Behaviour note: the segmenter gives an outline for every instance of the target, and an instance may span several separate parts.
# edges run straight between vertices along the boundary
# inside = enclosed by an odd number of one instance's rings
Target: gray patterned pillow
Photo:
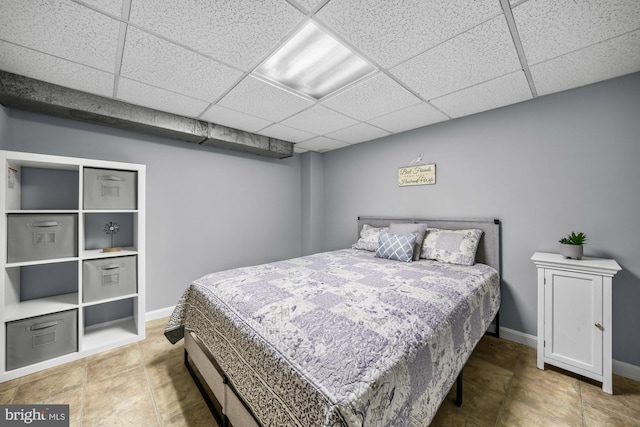
[[[422,248],[423,241],[428,228],[426,223],[391,223],[389,227],[389,233],[401,235],[405,235],[414,233],[418,233],[418,237],[414,246],[414,251],[413,260],[415,261],[419,260]]]
[[[479,243],[483,231],[478,229],[456,230],[445,230],[429,228],[422,246],[421,258],[424,258],[448,263],[464,265],[471,265],[475,264],[475,257]]]
[[[352,246],[353,249],[360,249],[374,252],[378,249],[379,245],[379,235],[381,231],[387,231],[388,227],[379,228],[373,227],[367,224],[364,224],[360,234],[360,239],[354,244]]]
[[[398,235],[386,232],[380,232],[379,237],[379,247],[376,252],[375,256],[379,258],[384,258],[392,260],[397,260],[405,262],[411,262],[413,259],[413,254],[414,246],[418,237],[418,233],[414,233],[407,235]]]

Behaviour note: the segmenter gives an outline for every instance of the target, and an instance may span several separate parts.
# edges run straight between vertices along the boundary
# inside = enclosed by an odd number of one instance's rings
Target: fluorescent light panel
[[[269,80],[277,82],[296,91],[306,94],[314,98],[319,99],[362,78],[376,70],[374,66],[365,61],[325,32],[312,22],[309,22],[293,37],[254,71],[259,75]]]

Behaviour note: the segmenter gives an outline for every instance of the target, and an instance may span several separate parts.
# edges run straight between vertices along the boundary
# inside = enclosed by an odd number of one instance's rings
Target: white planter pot
[[[583,245],[560,244],[560,254],[566,258],[576,259],[577,260],[581,260],[583,255]]]

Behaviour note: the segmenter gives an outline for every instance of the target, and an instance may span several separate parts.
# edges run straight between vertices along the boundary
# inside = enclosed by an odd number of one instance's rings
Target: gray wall
[[[558,252],[558,239],[573,230],[586,232],[588,239],[584,255],[615,258],[623,269],[614,279],[613,300],[613,351],[615,359],[640,366],[640,315],[640,239],[629,235],[637,231],[640,210],[640,73],[541,98],[516,105],[447,122],[324,154],[324,174],[325,250],[351,245],[356,237],[356,216],[361,215],[390,215],[432,217],[481,217],[498,218],[502,221],[503,285],[502,326],[536,336],[536,271],[530,259],[535,251]],[[436,163],[437,185],[401,188],[397,186],[397,168],[406,165],[421,153],[426,163]]]
[[[7,115],[6,111],[4,107],[0,105],[0,146],[2,145],[4,140],[5,140],[5,136],[7,127]]]
[[[301,155],[301,200],[302,204],[301,211],[302,215],[301,222],[301,243],[302,255],[306,255],[322,251],[323,235],[324,231],[323,210],[324,193],[323,184],[323,155],[315,152],[308,152]]]
[[[173,306],[191,280],[208,273],[228,268],[272,261],[299,255],[301,242],[300,157],[279,160],[223,150],[211,149],[176,141],[9,109],[0,110],[0,132],[5,132],[5,137],[0,139],[0,149],[147,164],[147,311]]]

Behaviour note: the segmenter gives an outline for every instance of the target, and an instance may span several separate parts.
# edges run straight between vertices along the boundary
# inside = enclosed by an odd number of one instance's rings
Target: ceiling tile
[[[300,148],[312,151],[321,152],[325,152],[337,149],[346,147],[349,145],[339,141],[329,138],[322,136],[320,136],[304,142],[295,144],[295,146]]]
[[[217,105],[212,105],[207,111],[200,116],[201,119],[213,123],[249,132],[255,132],[268,126],[273,122],[253,116],[248,114],[230,109]]]
[[[513,13],[525,54],[530,65],[564,54],[630,31],[640,28],[640,9],[638,0],[578,0],[568,1],[546,0],[531,0],[513,8]]]
[[[81,0],[86,4],[101,10],[107,13],[120,17],[122,16],[122,10],[123,0]]]
[[[163,2],[160,6],[156,0],[137,0],[132,2],[130,21],[174,41],[184,44],[200,52],[246,71],[259,63],[281,39],[291,32],[304,16],[300,11],[285,1],[279,0],[245,0],[241,1],[219,0],[188,0]]]
[[[204,109],[209,105],[208,103],[165,90],[124,78],[119,79],[117,98],[124,101],[150,108],[175,114],[194,118],[201,114]]]
[[[426,103],[420,103],[397,111],[368,121],[369,123],[394,133],[400,132],[425,126],[449,119],[446,115]]]
[[[259,133],[263,135],[295,143],[300,142],[307,140],[316,136],[316,135],[296,129],[280,124],[274,124],[266,128],[261,130]]]
[[[543,95],[577,87],[635,72],[640,71],[640,30],[627,34],[533,66],[530,69],[538,94]]]
[[[26,47],[110,72],[114,72],[120,22],[73,2],[43,1],[2,0],[0,4],[0,39]]]
[[[365,121],[397,110],[422,101],[385,74],[381,73],[375,76],[355,85],[351,88],[334,96],[327,100],[321,103],[337,111],[359,120]]]
[[[130,26],[127,33],[121,69],[121,75],[128,78],[160,87],[194,98],[212,102],[216,101],[226,90],[242,76],[242,72],[224,65],[172,43],[156,37]]]
[[[520,70],[498,78],[439,98],[432,101],[434,105],[452,117],[460,117],[531,99],[532,95],[523,71]]]
[[[404,0],[400,8],[398,2],[384,0],[372,0],[364,2],[349,0],[332,0],[318,12],[317,17],[332,28],[350,43],[362,51],[380,65],[386,68],[397,64],[501,12],[500,3],[496,0],[451,0],[447,1],[435,0]]]
[[[431,49],[390,70],[397,77],[423,97],[428,100],[480,83],[522,68],[504,16],[500,15],[495,18]]]
[[[114,74],[92,68],[5,42],[0,41],[0,69],[12,73],[90,93],[108,97],[113,95]]]
[[[298,112],[314,104],[314,102],[279,88],[250,76],[245,78],[217,103],[220,105],[235,110],[244,112],[273,122],[277,122]]]
[[[327,134],[326,136],[343,142],[353,144],[388,136],[391,133],[366,123],[358,123],[358,124]]]
[[[356,124],[357,121],[326,108],[320,105],[317,105],[311,108],[293,116],[283,121],[282,124],[316,134],[321,135],[349,126]]]

